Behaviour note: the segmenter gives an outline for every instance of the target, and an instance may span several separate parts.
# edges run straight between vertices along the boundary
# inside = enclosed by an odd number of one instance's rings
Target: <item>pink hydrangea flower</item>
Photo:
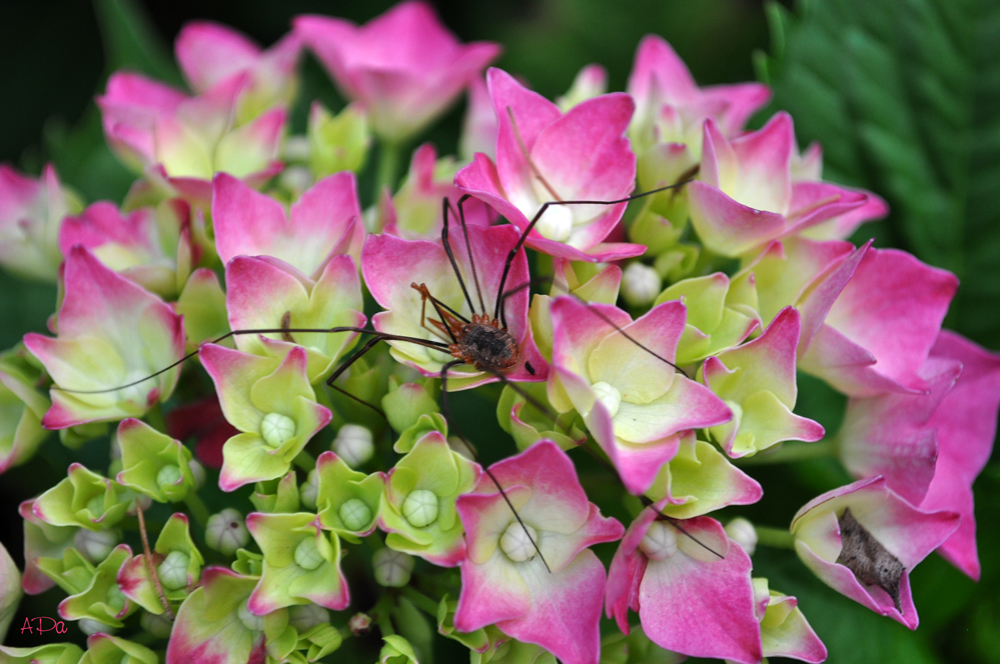
[[[68,256],[74,245],[84,245],[104,264],[147,289],[165,297],[174,296],[190,274],[192,251],[188,204],[179,199],[173,199],[162,212],[149,208],[141,208],[124,214],[112,202],[100,201],[89,206],[78,216],[65,217],[59,232],[59,246],[63,254]]]
[[[728,140],[713,120],[705,121],[702,154],[698,181],[692,182],[688,189],[692,225],[706,247],[722,255],[736,257],[753,251],[773,240],[796,232],[864,206],[869,200],[866,193],[845,189],[829,183],[792,181],[790,167],[795,141],[791,117],[785,113],[778,113],[762,129]]]
[[[763,656],[760,629],[755,611],[754,589],[751,580],[751,560],[743,549],[727,537],[720,523],[706,516],[682,521],[683,531],[668,521],[658,519],[658,512],[666,504],[665,500],[646,508],[628,528],[610,567],[605,608],[608,617],[614,617],[623,633],[629,634],[628,609],[638,611],[643,631],[655,643],[669,650],[691,656],[725,659],[748,664],[759,662]]]
[[[804,326],[799,348],[799,368],[823,379],[848,396],[865,397],[888,391],[921,391],[927,389],[927,382],[918,374],[937,338],[945,314],[958,286],[958,279],[949,272],[926,265],[908,253],[892,249],[875,250],[866,246],[856,251],[827,278],[822,289],[813,290],[811,304],[803,309]]]
[[[242,181],[226,173],[219,173],[213,180],[212,215],[218,255],[226,265],[236,256],[268,256],[279,259],[316,280],[332,256],[346,254],[359,260],[365,232],[358,200],[355,175],[350,172],[341,172],[322,179],[307,190],[286,210],[280,202],[254,190]]]
[[[241,97],[237,114],[240,122],[247,121],[276,105],[288,106],[293,99],[298,87],[296,65],[302,46],[300,38],[293,33],[288,34],[267,50],[263,50],[244,34],[227,26],[208,21],[192,21],[183,26],[175,43],[176,58],[187,81],[197,93],[203,93],[226,80],[243,75],[247,76],[246,88]]]
[[[647,35],[640,43],[626,90],[636,102],[636,113],[630,129],[631,138],[643,149],[652,142],[687,143],[692,147],[695,158],[700,154],[701,126],[705,118],[714,118],[724,136],[733,137],[738,134],[749,117],[767,102],[770,92],[767,86],[757,83],[712,86],[700,89],[684,63],[666,41],[655,35]]]
[[[234,124],[235,109],[249,81],[249,74],[227,78],[198,96],[190,97],[181,91],[133,73],[119,72],[110,78],[104,95],[98,98],[105,135],[112,149],[127,166],[142,173],[155,184],[168,191],[205,205],[211,200],[211,179],[216,172],[225,172],[254,184],[261,184],[281,170],[282,165],[276,159],[286,120],[286,110],[274,108],[241,125]]]
[[[961,515],[950,511],[929,512],[913,507],[890,489],[882,476],[862,480],[826,493],[812,500],[799,510],[791,524],[796,550],[801,560],[827,585],[875,612],[890,617],[911,629],[917,628],[918,619],[910,588],[909,573],[924,558],[948,539],[958,528]]]
[[[629,491],[639,495],[649,488],[661,467],[676,455],[680,444],[680,434],[686,430],[720,425],[732,419],[733,414],[729,407],[706,387],[680,374],[669,362],[674,361],[678,341],[684,330],[686,308],[680,301],[664,302],[633,322],[627,313],[610,305],[585,304],[565,295],[552,301],[553,355],[548,394],[553,406],[562,413],[574,409],[580,413],[595,439],[611,460]],[[599,314],[627,333],[631,340],[606,322]],[[667,361],[653,357],[646,348]]]
[[[524,87],[506,72],[495,68],[488,71],[487,80],[499,126],[495,162],[484,154],[477,154],[473,163],[461,170],[456,177],[456,185],[485,202],[523,231],[545,202],[576,200],[608,201],[622,199],[633,190],[635,178],[635,157],[624,134],[634,109],[633,101],[625,93],[613,93],[586,100],[563,114],[555,104]],[[527,245],[539,251],[572,260],[596,262],[623,259],[641,254],[646,248],[640,245],[617,243],[602,244],[622,217],[626,203],[612,205],[554,205],[547,208],[528,237]]]
[[[400,4],[361,27],[345,20],[321,16],[300,16],[294,20],[294,30],[316,55],[330,73],[345,96],[365,104],[374,132],[391,141],[405,140],[425,128],[449,106],[471,79],[499,54],[501,47],[492,43],[475,43],[463,45],[440,23],[430,5],[423,2],[408,1]]]
[[[126,388],[112,389],[152,375],[183,357],[185,341],[182,318],[156,296],[106,267],[83,246],[72,247],[66,260],[64,275],[65,294],[58,316],[58,337],[53,339],[33,332],[25,336],[24,343],[46,368],[57,385],[50,392],[53,404],[41,422],[46,428],[61,429],[89,422],[113,421],[129,417],[141,417],[152,406],[169,398],[177,381],[179,369],[175,368]]]
[[[597,507],[588,501],[569,458],[553,441],[541,441],[518,455],[490,467],[543,555],[539,557],[521,525],[489,477],[483,475],[474,493],[459,496],[456,505],[466,531],[467,557],[461,566],[462,589],[454,619],[455,628],[468,632],[493,624],[518,640],[543,646],[566,664],[596,664],[600,651],[599,620],[606,578],[602,564],[587,547],[595,543],[618,540],[624,529],[616,519],[602,517]]]
[[[0,265],[16,274],[40,280],[55,281],[62,259],[58,242],[60,225],[65,215],[77,212],[81,206],[74,195],[61,185],[54,167],[50,164],[45,166],[42,176],[36,179],[23,175],[7,164],[0,164]]]
[[[372,323],[377,330],[387,333],[441,341],[443,336],[436,336],[421,324],[421,295],[410,283],[425,284],[433,296],[470,320],[473,313],[465,299],[440,240],[435,242],[424,240],[407,241],[387,234],[368,236],[362,255],[362,270],[365,282],[376,301],[386,310],[373,316]],[[513,226],[482,227],[470,226],[468,231],[486,312],[492,317],[507,255],[518,241],[519,234]],[[528,319],[528,290],[523,288],[504,299],[507,328],[519,346],[519,359],[505,374],[508,379],[518,381],[545,380],[548,366],[534,344]],[[390,342],[392,356],[429,376],[439,376],[444,364],[454,358],[448,354],[407,342]],[[450,242],[477,314],[480,306],[461,233],[453,232]],[[473,370],[469,367],[458,367],[450,372],[449,388],[466,388],[498,380],[489,374]],[[530,281],[525,253],[520,251],[514,260],[504,288],[511,291]],[[437,318],[433,308],[428,302],[426,316]]]

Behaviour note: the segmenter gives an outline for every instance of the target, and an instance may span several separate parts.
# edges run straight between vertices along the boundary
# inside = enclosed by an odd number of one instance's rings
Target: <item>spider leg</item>
[[[442,384],[441,396],[442,400],[442,412],[451,429],[462,441],[472,453],[474,458],[494,484],[509,507],[543,563],[547,571],[552,572],[537,543],[530,533],[511,502],[504,489],[490,470],[482,461],[473,445],[462,434],[452,419],[448,402],[447,381],[447,370],[466,362],[462,360],[454,360],[444,365],[440,373]]]
[[[450,201],[446,196],[442,202],[442,208],[443,220],[441,236],[442,245],[447,255],[465,298],[470,307],[470,311],[474,313],[476,310],[463,278],[460,271],[452,250],[449,239],[449,217]]]
[[[471,198],[471,194],[465,194],[459,199],[457,204],[458,210],[458,215],[465,240],[465,244],[476,289],[482,313],[486,316],[487,312],[484,302],[474,258],[471,247],[468,228],[465,217],[464,206],[465,201]]]

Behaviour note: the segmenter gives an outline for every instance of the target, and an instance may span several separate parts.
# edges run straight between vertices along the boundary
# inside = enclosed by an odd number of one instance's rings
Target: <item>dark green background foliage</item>
[[[862,227],[856,241],[875,235],[878,246],[900,246],[928,262],[952,270],[963,280],[946,325],[995,350],[1000,344],[1000,0],[804,0],[793,7],[742,0],[640,0],[615,10],[606,0],[519,0],[506,3],[436,2],[443,21],[464,40],[495,40],[506,46],[499,65],[523,77],[549,98],[564,92],[581,66],[597,61],[608,69],[612,89],[623,89],[638,40],[649,31],[666,36],[703,84],[762,78],[774,87],[775,101],[756,123],[778,108],[792,112],[801,146],[816,139],[824,145],[826,178],[877,191],[893,208],[888,220]],[[184,22],[199,17],[225,22],[268,44],[287,31],[291,15],[311,12],[343,15],[361,23],[389,8],[391,2],[160,0],[141,3],[130,0],[59,1],[5,6],[0,31],[0,159],[37,174],[45,160],[54,162],[63,178],[90,201],[121,198],[132,179],[106,149],[92,98],[112,70],[128,67],[177,84],[181,82],[168,46]],[[755,574],[768,577],[773,588],[798,596],[801,607],[830,650],[830,662],[1000,662],[1000,466],[996,453],[975,487],[983,579],[977,586],[934,555],[913,573],[913,588],[922,626],[912,633],[825,588],[787,551],[761,548],[754,557]],[[790,466],[750,468],[766,489],[765,501],[741,512],[764,525],[785,526],[796,509],[811,497],[849,480],[833,461],[809,461]],[[53,436],[34,461],[0,479],[0,536],[20,565],[21,529],[15,506],[63,477],[71,456]],[[56,301],[54,288],[0,277],[0,347],[9,347],[29,330],[41,330]],[[495,406],[498,391],[488,388],[454,398],[458,425],[480,433],[475,442],[494,460],[514,450],[498,427],[483,432],[482,422]],[[836,431],[844,400],[816,380],[801,377],[799,411]],[[303,126],[308,100],[318,97],[335,109],[343,105],[320,67],[306,59],[301,103],[293,115],[297,129]],[[24,603],[7,642],[34,646],[40,639],[16,633],[25,615],[53,615],[61,593],[56,589]],[[581,462],[581,476],[593,500],[621,519],[625,513],[605,478]],[[426,135],[444,151],[454,150],[461,111],[459,107]],[[82,451],[82,462],[98,469],[106,465],[106,447],[93,443]],[[435,645],[437,662],[464,656],[440,640]],[[356,609],[372,601],[356,591]],[[602,545],[598,552],[609,557],[614,545]]]

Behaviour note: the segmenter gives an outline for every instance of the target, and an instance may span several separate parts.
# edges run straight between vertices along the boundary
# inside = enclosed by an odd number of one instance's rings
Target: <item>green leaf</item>
[[[106,64],[109,70],[127,69],[139,72],[168,83],[180,85],[182,79],[169,50],[145,13],[140,4],[134,0],[94,0],[94,5],[105,48]]]
[[[904,247],[929,263],[955,272],[963,282],[949,314],[948,325],[994,349],[1000,345],[1000,318],[993,314],[1000,300],[1000,275],[995,268],[1000,258],[1000,113],[1000,3],[990,0],[902,0],[894,3],[864,0],[800,1],[794,16],[773,8],[770,14],[774,46],[772,56],[757,56],[758,72],[774,86],[775,106],[792,112],[801,142],[820,140],[824,146],[827,179],[870,189],[886,197],[893,211],[884,225],[863,227],[860,233],[879,236],[880,243]]]

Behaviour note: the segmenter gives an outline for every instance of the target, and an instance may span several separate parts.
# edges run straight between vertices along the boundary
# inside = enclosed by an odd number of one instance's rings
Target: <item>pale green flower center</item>
[[[573,214],[569,207],[564,205],[552,205],[547,208],[537,223],[535,229],[544,237],[555,242],[566,242],[570,237],[573,227]]]
[[[86,507],[95,518],[101,516],[104,512],[104,495],[97,495],[89,500]]]
[[[377,583],[385,587],[401,587],[409,583],[414,565],[414,559],[405,553],[397,551],[385,547],[378,550],[372,558],[373,571]]]
[[[352,498],[343,503],[340,508],[338,513],[346,528],[353,531],[359,531],[365,528],[369,524],[372,514],[371,509],[361,500],[357,498]]]
[[[261,434],[267,444],[274,448],[278,447],[295,436],[296,430],[296,423],[289,417],[279,413],[268,413],[263,419],[261,423]]]
[[[620,407],[622,396],[619,390],[613,386],[605,382],[601,381],[591,385],[597,399],[607,410],[612,418],[616,415]]]
[[[438,515],[438,500],[436,495],[428,490],[418,489],[411,492],[404,501],[402,509],[403,515],[411,525],[418,528],[427,526],[434,522]]]
[[[156,484],[161,487],[164,487],[172,485],[178,482],[182,476],[181,469],[176,465],[170,464],[165,466],[157,473],[156,480]]]
[[[665,522],[655,520],[650,526],[640,543],[639,547],[648,558],[655,561],[663,560],[676,554],[678,549],[676,534],[674,528]]]
[[[162,563],[158,566],[158,575],[163,586],[168,589],[175,590],[187,586],[187,572],[190,561],[190,557],[186,553],[179,551],[172,551],[166,557]]]
[[[324,562],[324,558],[318,548],[315,537],[311,536],[302,540],[295,549],[294,558],[297,565],[307,570],[315,570]]]
[[[126,603],[126,598],[117,584],[112,584],[108,589],[106,595],[106,603],[116,614],[121,612],[124,608]]]
[[[246,599],[238,606],[237,613],[239,620],[244,624],[246,628],[252,631],[263,631],[264,621],[263,616],[257,616],[250,612]]]
[[[509,524],[500,540],[500,547],[509,559],[515,562],[521,562],[532,559],[537,552],[532,542],[538,543],[537,531],[529,525],[514,521]]]

